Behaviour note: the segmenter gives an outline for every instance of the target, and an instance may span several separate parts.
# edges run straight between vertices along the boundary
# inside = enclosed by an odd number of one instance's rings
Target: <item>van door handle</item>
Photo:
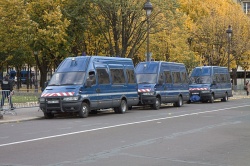
[[[95,90],[97,91],[95,92],[100,93],[100,89],[99,88]]]

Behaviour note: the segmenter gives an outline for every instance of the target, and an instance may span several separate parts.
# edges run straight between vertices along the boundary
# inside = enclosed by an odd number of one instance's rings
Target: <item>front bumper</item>
[[[63,98],[44,98],[44,101],[40,101],[40,108],[43,112],[52,113],[73,112],[78,112],[80,111],[82,102],[78,100],[74,101],[64,101]]]
[[[145,95],[142,93],[140,93],[139,96],[139,105],[147,105],[154,104],[156,100],[156,96],[154,95]]]

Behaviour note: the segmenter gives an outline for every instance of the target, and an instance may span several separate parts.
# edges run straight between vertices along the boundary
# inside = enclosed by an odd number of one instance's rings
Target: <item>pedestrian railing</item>
[[[15,108],[12,102],[13,91],[7,90],[0,90],[0,95],[1,101],[0,110],[3,111],[4,114],[11,113],[11,114],[16,115]]]
[[[39,105],[38,100],[41,94],[42,93],[37,90],[31,89],[26,90],[28,89],[21,89],[17,90],[14,90],[14,95],[12,96],[12,100],[14,107],[18,108],[29,107],[38,107]]]

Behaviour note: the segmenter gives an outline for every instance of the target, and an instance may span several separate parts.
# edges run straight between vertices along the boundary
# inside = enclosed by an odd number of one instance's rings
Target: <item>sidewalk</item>
[[[1,113],[3,116],[2,120],[1,118],[0,120],[0,124],[3,123],[19,122],[24,121],[36,119],[40,119],[44,117],[43,112],[38,108],[40,107],[27,107],[25,108],[17,108],[14,110],[16,113],[16,115],[11,114],[10,112],[6,112],[6,114],[4,114],[4,111],[1,111]]]
[[[3,114],[3,118],[1,119],[0,117],[0,124],[3,123],[7,123],[18,122],[30,120],[36,119],[40,119],[44,118],[43,112],[38,108],[40,107],[27,107],[25,108],[18,108],[14,110],[17,114],[15,115],[8,113],[9,114],[4,114],[3,110],[2,112],[1,110],[1,114]],[[234,96],[229,98],[229,101],[232,100],[245,98],[249,98],[250,100],[250,96],[246,96],[246,94],[238,93],[233,93]]]

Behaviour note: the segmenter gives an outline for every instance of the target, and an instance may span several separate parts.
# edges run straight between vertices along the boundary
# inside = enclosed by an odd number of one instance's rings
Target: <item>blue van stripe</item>
[[[181,92],[185,93],[189,93],[189,90],[167,90],[163,91],[156,91],[156,93],[170,92],[176,92],[180,93]]]
[[[93,96],[91,97],[96,96],[108,96],[121,95],[121,93],[123,93],[125,95],[130,95],[128,94],[133,95],[138,95],[138,93],[137,92],[117,92],[115,93],[102,93],[88,94],[83,94],[80,96],[84,97],[88,97]]]

